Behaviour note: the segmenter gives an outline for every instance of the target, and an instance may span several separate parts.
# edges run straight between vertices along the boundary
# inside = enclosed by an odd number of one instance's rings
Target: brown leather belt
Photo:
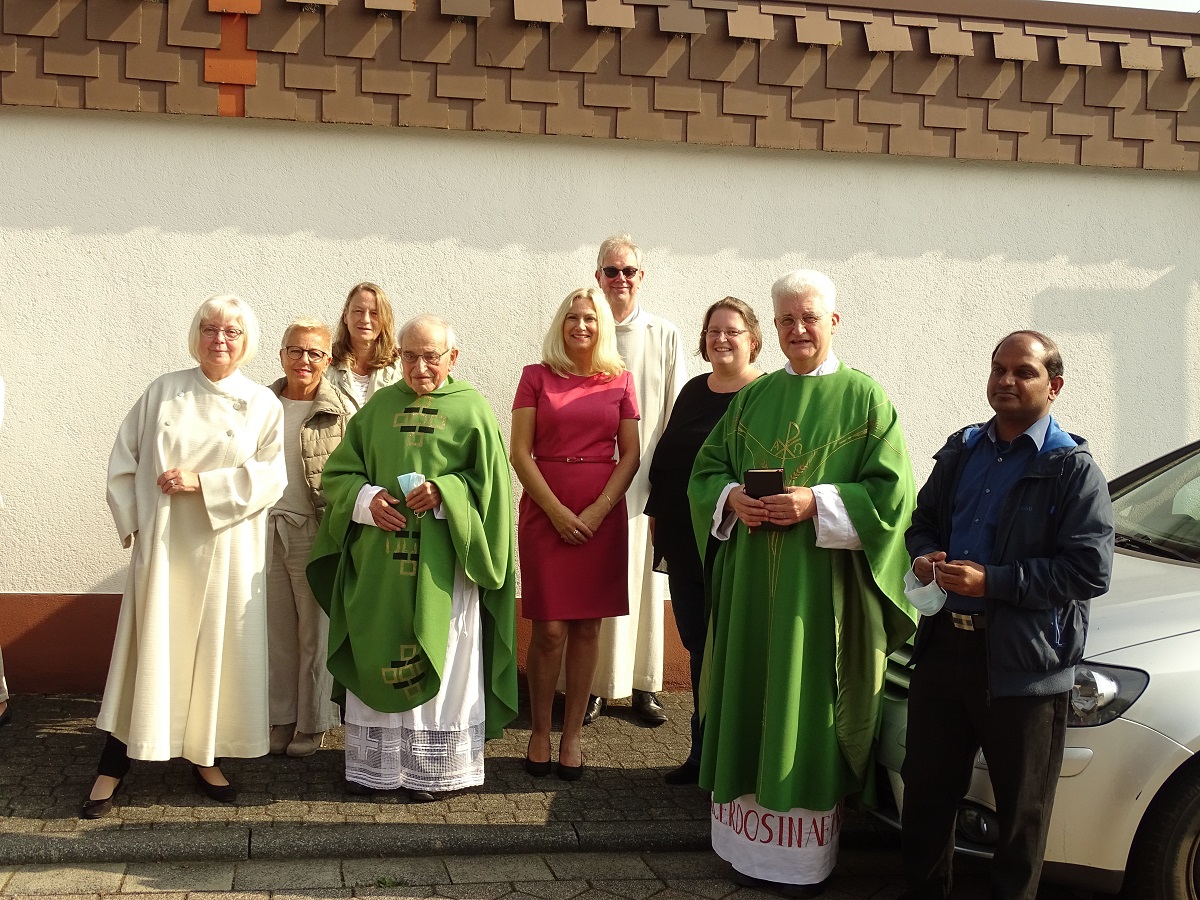
[[[966,631],[980,631],[986,629],[987,625],[986,620],[986,616],[984,613],[968,614],[953,612],[949,612],[951,622],[956,629]]]
[[[538,456],[535,460],[540,461],[570,463],[615,463],[614,457],[591,456],[571,457],[560,457]]]

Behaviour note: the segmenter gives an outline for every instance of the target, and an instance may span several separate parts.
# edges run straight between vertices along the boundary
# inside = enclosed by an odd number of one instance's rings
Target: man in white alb
[[[639,423],[641,460],[645,460],[626,496],[629,515],[629,616],[603,620],[598,662],[585,722],[590,722],[602,711],[604,700],[632,696],[634,712],[642,723],[652,727],[667,722],[666,714],[655,693],[662,687],[664,619],[664,579],[651,576],[652,554],[648,519],[642,514],[649,494],[648,463],[670,415],[676,397],[688,378],[679,332],[672,323],[641,308],[636,299],[644,277],[641,250],[628,234],[617,234],[600,244],[595,276],[608,301],[615,320],[618,349],[635,382],[642,417]]]

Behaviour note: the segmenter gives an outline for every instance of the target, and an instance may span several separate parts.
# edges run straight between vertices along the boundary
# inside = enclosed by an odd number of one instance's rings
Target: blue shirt
[[[996,436],[994,418],[986,427],[968,436],[966,456],[953,501],[950,538],[947,553],[948,560],[968,560],[985,566],[990,564],[1001,510],[1011,488],[1026,472],[1030,463],[1043,448],[1052,419],[1048,413],[1010,442],[1000,442]],[[947,594],[946,608],[956,612],[973,613],[982,612],[985,606],[983,597],[965,597],[951,592]]]

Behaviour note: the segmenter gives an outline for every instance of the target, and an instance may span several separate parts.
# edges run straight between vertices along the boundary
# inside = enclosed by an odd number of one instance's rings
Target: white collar
[[[804,376],[822,376],[832,374],[837,371],[840,365],[838,358],[831,352],[827,358],[822,364],[812,371],[804,374]],[[794,369],[790,361],[785,364],[784,370],[791,375],[800,375]]]

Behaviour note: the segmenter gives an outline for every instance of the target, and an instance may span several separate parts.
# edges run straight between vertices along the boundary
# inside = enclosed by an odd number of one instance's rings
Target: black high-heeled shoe
[[[113,801],[116,793],[123,787],[123,776],[117,783],[108,797],[100,799],[85,799],[79,816],[84,819],[94,820],[105,817],[111,813],[113,808]]]
[[[583,762],[576,766],[567,766],[560,761],[557,764],[556,773],[559,779],[566,781],[576,781],[580,779],[584,773],[585,767]]]
[[[549,775],[552,769],[552,763],[550,759],[542,762],[536,762],[527,757],[524,759],[524,769],[527,774],[533,777],[543,777]]]
[[[198,765],[193,764],[192,771],[200,792],[210,799],[223,803],[234,803],[238,794],[233,784],[217,785],[208,782],[203,776]]]

